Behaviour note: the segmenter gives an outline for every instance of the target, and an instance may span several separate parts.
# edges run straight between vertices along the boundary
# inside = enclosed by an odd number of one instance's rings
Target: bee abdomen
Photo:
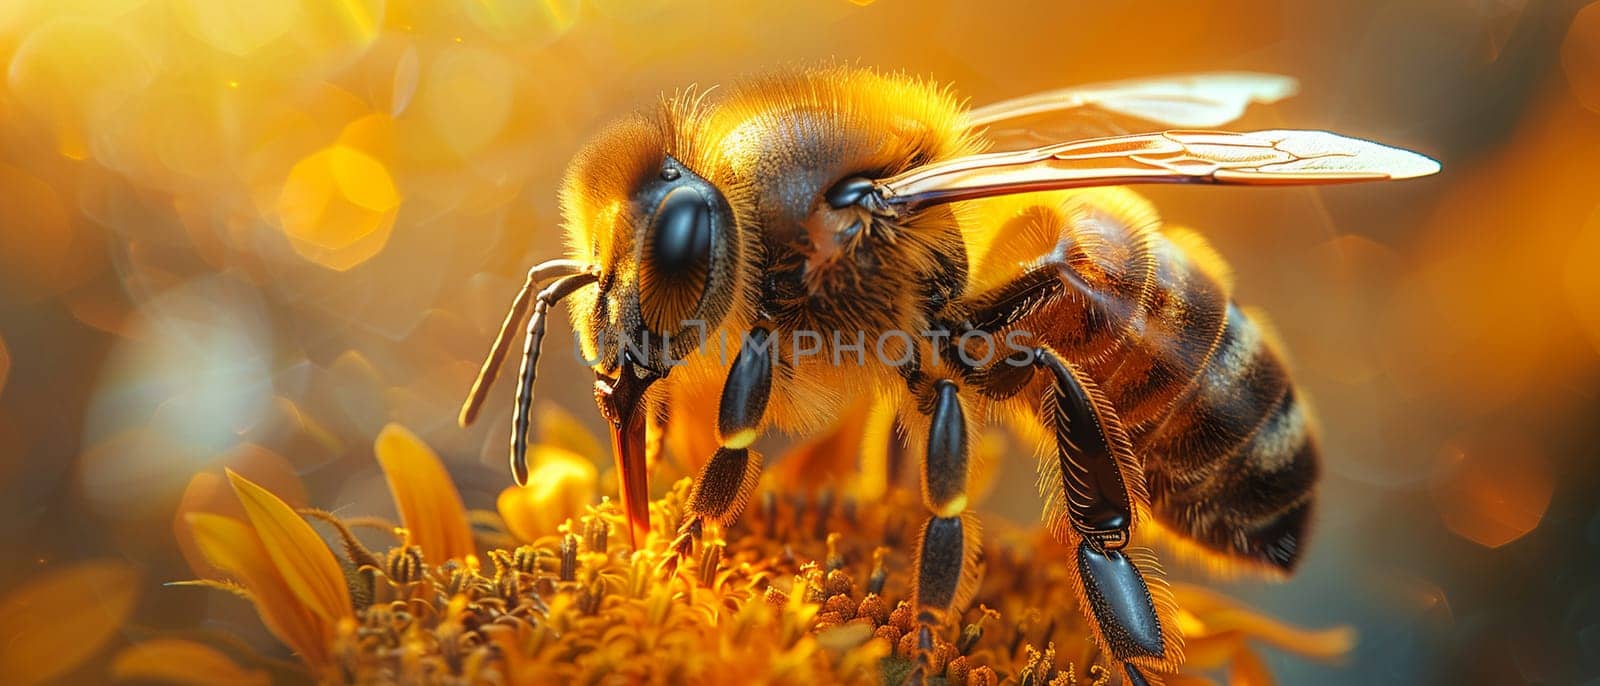
[[[1293,388],[1286,367],[1255,321],[1230,301],[1225,270],[1207,247],[1197,255],[1194,237],[1177,243],[1152,229],[1160,222],[1134,195],[1111,193],[1066,196],[1057,208],[1016,213],[1040,223],[1024,226],[1022,245],[1049,249],[1034,264],[1055,263],[1063,280],[1062,296],[1040,305],[1020,324],[1087,371],[1112,403],[1144,463],[1154,514],[1170,528],[1216,553],[1284,569],[1295,563],[1311,508],[1311,492],[1319,467],[1308,415]],[[1004,246],[994,249],[1009,257],[1020,249]],[[1056,244],[1039,246],[1052,231]]]
[[[1173,405],[1171,413],[1144,443],[1153,504],[1157,515],[1199,543],[1219,552],[1288,569],[1295,563],[1310,510],[1311,493],[1319,472],[1318,453],[1308,412],[1294,390],[1282,362],[1255,325],[1237,307],[1230,305],[1227,323],[1216,348],[1185,395]]]

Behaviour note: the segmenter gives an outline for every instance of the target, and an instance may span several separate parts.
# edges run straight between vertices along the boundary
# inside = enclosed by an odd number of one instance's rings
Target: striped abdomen
[[[1284,365],[1260,328],[1228,298],[1225,267],[1193,234],[1164,235],[1156,230],[1157,218],[1144,202],[1124,192],[1069,195],[1057,214],[1059,243],[1051,250],[1069,293],[1028,319],[1051,324],[1036,334],[1091,375],[1118,411],[1138,454],[1144,458],[1147,486],[1156,516],[1166,527],[1217,553],[1286,570],[1295,564],[1309,515],[1319,461],[1310,421],[1297,397]]]

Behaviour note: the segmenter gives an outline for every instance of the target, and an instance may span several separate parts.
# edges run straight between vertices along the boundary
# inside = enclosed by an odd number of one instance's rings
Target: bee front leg
[[[1088,378],[1047,348],[1031,350],[1031,364],[1050,373],[1053,381],[1044,415],[1054,431],[1064,511],[1053,517],[1058,538],[1074,548],[1073,576],[1079,602],[1101,647],[1122,664],[1130,684],[1148,684],[1144,671],[1169,672],[1182,662],[1181,637],[1176,628],[1175,609],[1151,552],[1128,547],[1135,514],[1134,506],[1145,499],[1141,470],[1133,457],[1132,446],[1112,406]]]
[[[939,380],[930,387],[931,399],[926,450],[923,458],[922,487],[924,502],[930,514],[922,529],[917,548],[917,564],[913,585],[924,634],[923,643],[929,642],[927,625],[937,623],[943,613],[966,602],[977,588],[976,565],[979,543],[977,519],[967,511],[968,461],[969,454],[968,427],[957,385],[949,380]]]
[[[678,558],[689,556],[707,521],[723,525],[731,524],[738,516],[756,487],[762,467],[762,457],[749,447],[760,435],[760,427],[770,395],[773,358],[773,341],[767,328],[758,325],[745,338],[726,379],[719,407],[717,429],[721,446],[705,465],[695,482],[686,508],[687,514],[671,547]]]

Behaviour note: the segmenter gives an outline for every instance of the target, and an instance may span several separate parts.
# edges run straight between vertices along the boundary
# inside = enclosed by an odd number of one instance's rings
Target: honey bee
[[[565,300],[586,360],[593,362],[596,402],[609,424],[630,535],[637,546],[648,531],[646,466],[656,445],[645,434],[674,411],[675,389],[720,385],[715,449],[695,483],[675,550],[687,555],[706,525],[725,525],[737,517],[758,481],[762,459],[751,445],[763,432],[814,433],[863,399],[893,407],[906,448],[919,461],[927,519],[918,543],[912,593],[927,631],[974,591],[979,532],[967,502],[970,436],[986,421],[1011,419],[1037,428],[1047,524],[1073,554],[1077,596],[1100,647],[1121,664],[1131,684],[1173,669],[1183,660],[1174,609],[1151,552],[1129,544],[1149,523],[1220,557],[1287,573],[1301,556],[1319,467],[1311,417],[1295,391],[1270,335],[1232,301],[1225,265],[1194,233],[1165,230],[1151,206],[1121,185],[1158,182],[1238,185],[1318,184],[1417,177],[1437,172],[1438,163],[1415,153],[1319,131],[1205,132],[1237,118],[1249,104],[1287,97],[1296,86],[1286,77],[1244,73],[1201,74],[1083,86],[967,109],[944,87],[912,78],[841,65],[763,77],[716,94],[683,92],[600,133],[573,161],[560,192],[568,255],[531,268],[461,413],[463,427],[473,420],[523,318],[527,319],[509,456],[517,483],[525,482],[530,401],[549,307]],[[738,350],[731,361],[719,352],[730,336]]]

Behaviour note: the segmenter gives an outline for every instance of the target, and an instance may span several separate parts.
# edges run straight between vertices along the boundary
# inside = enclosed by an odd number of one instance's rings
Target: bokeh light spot
[[[1532,442],[1500,438],[1460,440],[1447,447],[1443,457],[1442,471],[1433,488],[1435,506],[1447,528],[1460,537],[1489,548],[1498,548],[1525,536],[1539,525],[1551,501],[1554,485],[1551,463]]]
[[[336,270],[346,270],[369,259],[381,251],[392,229],[401,198],[389,173],[382,163],[360,150],[340,144],[316,152],[293,166],[278,199],[277,210],[284,231],[299,254],[314,262]]]
[[[439,57],[432,66],[418,98],[423,116],[443,142],[458,155],[466,156],[481,150],[496,138],[505,127],[512,109],[512,95],[516,89],[511,67],[501,58],[491,53],[469,48],[455,49]]]
[[[1600,2],[1594,2],[1581,9],[1573,19],[1561,48],[1561,60],[1570,90],[1583,106],[1594,112],[1600,112]]]
[[[174,10],[192,34],[215,49],[237,56],[245,56],[274,41],[288,31],[299,20],[302,6],[299,0],[274,0],[270,2],[239,3],[217,2],[210,0],[180,0],[174,4]]]
[[[341,131],[337,143],[365,153],[374,158],[385,158],[392,153],[395,134],[394,129],[394,120],[389,116],[379,113],[374,113],[351,122]]]
[[[1571,249],[1567,251],[1565,278],[1568,298],[1574,314],[1596,351],[1600,353],[1600,270],[1595,269],[1595,258],[1600,255],[1600,208],[1597,208],[1580,230]]]
[[[345,25],[353,29],[355,35],[360,37],[366,42],[376,37],[382,13],[382,3],[373,3],[360,0],[341,0],[336,3],[329,3],[334,5],[338,16]]]
[[[378,39],[387,7],[385,0],[299,0],[299,16],[281,41],[273,43],[260,53],[252,56],[253,61],[270,68],[268,74],[332,74],[347,66],[365,54]]]
[[[182,473],[194,466],[184,459],[207,459],[216,452],[239,443],[242,430],[256,423],[269,407],[273,396],[271,375],[272,337],[260,293],[246,283],[223,276],[209,276],[178,283],[139,306],[127,339],[114,348],[103,365],[85,423],[85,446],[135,427],[154,429],[165,439],[188,447],[159,457],[160,463]],[[153,465],[140,465],[126,455],[119,455],[109,471],[154,472]]]
[[[414,95],[418,85],[420,72],[420,63],[416,48],[412,46],[405,50],[397,61],[391,87],[390,114],[396,116],[405,111]]]
[[[345,197],[360,207],[374,211],[386,211],[399,205],[399,196],[387,171],[382,164],[369,156],[345,146],[332,147],[329,159],[334,175]]]
[[[578,0],[469,0],[462,4],[468,17],[483,31],[501,40],[515,40],[520,45],[542,46],[561,36],[575,24],[580,7]]]
[[[34,30],[17,48],[11,58],[6,81],[13,96],[56,133],[58,151],[74,159],[84,159],[89,155],[88,133],[96,124],[115,116],[117,109],[131,98],[143,93],[156,75],[157,61],[151,50],[111,27],[76,19],[57,19]]]

